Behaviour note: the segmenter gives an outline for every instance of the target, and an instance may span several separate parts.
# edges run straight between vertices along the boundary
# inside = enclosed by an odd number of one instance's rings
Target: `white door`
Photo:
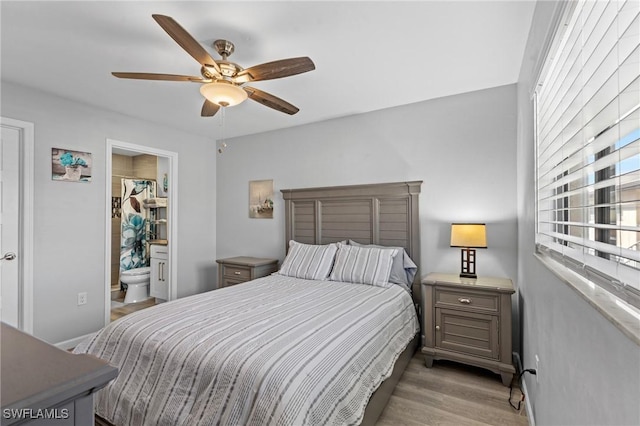
[[[19,271],[19,261],[16,257],[19,252],[20,219],[20,193],[19,186],[20,164],[20,141],[21,135],[19,129],[2,126],[0,141],[0,259],[0,296],[1,302],[0,317],[2,321],[16,327],[21,327],[19,319],[21,315],[21,295]]]

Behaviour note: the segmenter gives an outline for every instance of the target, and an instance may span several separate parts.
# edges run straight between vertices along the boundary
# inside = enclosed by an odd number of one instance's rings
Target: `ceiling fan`
[[[225,40],[216,40],[212,45],[223,59],[215,61],[207,52],[191,35],[172,18],[164,15],[154,14],[153,18],[175,41],[201,65],[200,76],[149,73],[111,72],[115,77],[131,79],[172,81],[183,81],[201,83],[200,91],[205,98],[200,115],[206,117],[214,116],[220,108],[236,105],[248,98],[279,111],[292,115],[298,112],[299,108],[269,93],[244,85],[250,82],[282,78],[315,70],[315,65],[309,57],[301,57],[278,60],[250,67],[246,69],[226,59],[234,52],[234,46],[232,42]]]

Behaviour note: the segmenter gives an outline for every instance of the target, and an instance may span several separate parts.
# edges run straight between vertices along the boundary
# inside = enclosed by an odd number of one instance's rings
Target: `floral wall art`
[[[249,218],[266,218],[273,219],[273,180],[258,180],[258,181],[249,181]]]
[[[90,182],[92,179],[92,154],[87,152],[83,152],[57,148],[52,148],[52,180],[75,182]]]

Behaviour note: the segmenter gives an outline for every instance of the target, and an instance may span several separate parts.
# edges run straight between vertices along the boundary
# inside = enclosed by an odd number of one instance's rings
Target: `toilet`
[[[150,271],[151,267],[141,267],[132,269],[121,271],[120,276],[121,283],[127,284],[127,288],[124,300],[124,304],[141,302],[149,298]]]

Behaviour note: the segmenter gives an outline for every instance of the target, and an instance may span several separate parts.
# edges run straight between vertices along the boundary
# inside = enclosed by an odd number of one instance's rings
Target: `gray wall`
[[[459,272],[459,249],[449,247],[450,223],[454,221],[482,221],[488,224],[488,250],[478,250],[478,273],[516,278],[516,145],[516,85],[511,85],[454,96],[272,132],[232,139],[224,153],[218,156],[217,225],[218,230],[217,247],[219,256],[251,255],[283,259],[285,253],[283,201],[279,189],[417,180],[423,180],[420,207],[422,274],[432,271]],[[275,190],[274,219],[248,219],[248,190],[249,180],[273,179]],[[266,109],[263,114],[277,114]]]
[[[105,264],[106,188],[105,154],[106,138],[178,152],[179,177],[178,233],[181,242],[178,248],[178,297],[184,296],[215,288],[215,198],[216,194],[215,141],[179,131],[158,124],[136,120],[120,114],[96,108],[2,81],[2,116],[35,123],[34,230],[34,335],[54,344],[98,330],[104,325]],[[51,181],[51,147],[91,152],[93,157],[93,176],[91,183],[74,183]],[[77,307],[78,292],[87,292],[88,304]]]
[[[533,109],[530,94],[534,84],[541,50],[547,37],[554,13],[555,2],[538,2],[518,85],[518,253],[522,347],[522,360],[525,368],[535,368],[535,354],[540,357],[538,384],[534,377],[526,376],[529,402],[533,405],[534,420],[539,425],[640,425],[640,348],[623,334],[574,291],[558,279],[534,258],[535,227],[534,218],[534,146]]]

